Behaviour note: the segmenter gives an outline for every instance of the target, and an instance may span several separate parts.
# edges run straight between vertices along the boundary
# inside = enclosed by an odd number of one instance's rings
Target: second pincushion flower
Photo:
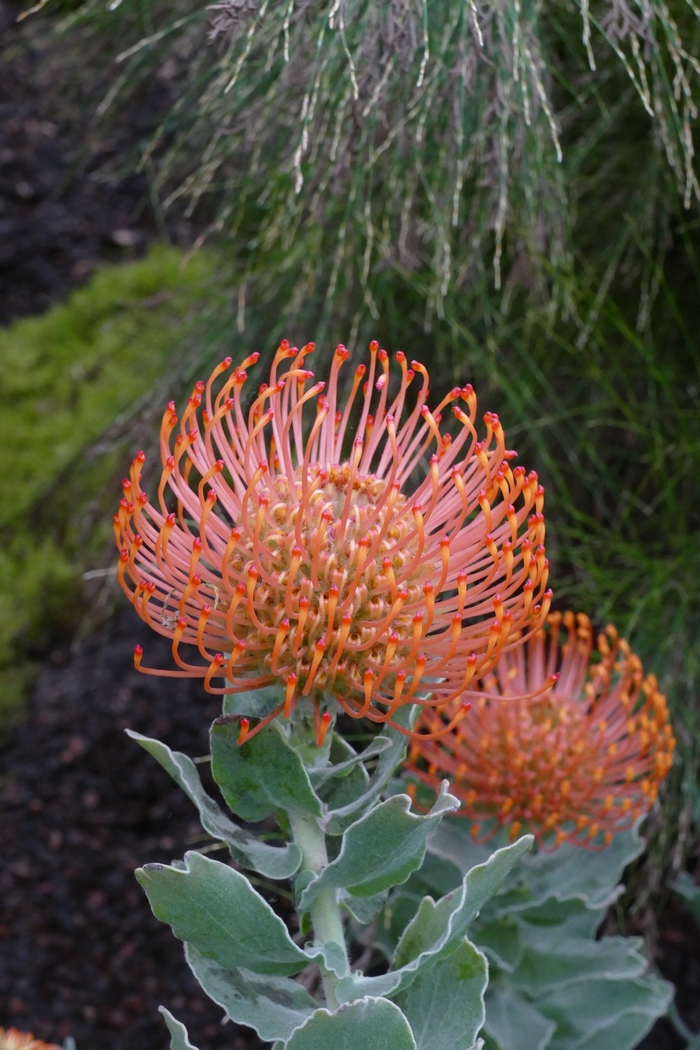
[[[499,417],[486,412],[484,437],[476,435],[477,401],[471,386],[453,389],[432,411],[428,406],[428,373],[399,352],[400,380],[391,391],[388,354],[372,342],[369,367],[357,367],[345,404],[340,404],[340,370],[350,354],[340,345],[333,356],[327,392],[304,365],[313,343],[298,350],[282,342],[273,361],[269,378],[245,412],[242,392],[257,353],[232,369],[229,358],[214,370],[207,383],[198,383],[179,422],[172,401],[165,412],[161,433],[162,474],[155,502],[140,488],[144,453],[136,455],[115,522],[120,580],[140,616],[159,633],[170,637],[177,670],[142,669],[148,673],[201,677],[209,693],[233,693],[279,684],[280,702],[253,729],[243,720],[241,740],[280,714],[289,718],[300,703],[313,715],[319,743],[336,711],[395,725],[394,713],[406,702],[427,706],[458,702],[453,724],[462,716],[475,682],[493,668],[502,652],[520,643],[544,621],[550,602],[544,546],[543,491],[534,472],[511,466]],[[441,412],[451,405],[459,429],[454,437],[440,430]],[[183,658],[182,642],[198,648],[198,663]]]

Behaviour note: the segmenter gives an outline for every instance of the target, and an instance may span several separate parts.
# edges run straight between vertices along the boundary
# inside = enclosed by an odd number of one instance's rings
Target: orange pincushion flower
[[[393,715],[401,704],[455,704],[458,721],[474,683],[526,632],[541,624],[549,605],[541,489],[536,474],[511,465],[498,416],[485,414],[486,434],[479,440],[476,430],[476,398],[471,387],[453,389],[432,412],[427,406],[428,376],[424,367],[399,353],[400,382],[391,398],[388,354],[372,342],[370,367],[358,366],[344,407],[338,404],[338,376],[350,353],[341,345],[334,352],[327,394],[304,365],[313,343],[299,351],[284,340],[274,358],[269,379],[244,413],[241,394],[256,353],[231,370],[228,358],[195,390],[179,423],[171,401],[161,428],[162,475],[155,504],[140,487],[144,453],[136,455],[115,522],[120,581],[140,616],[158,632],[171,638],[176,670],[145,673],[202,677],[209,693],[234,693],[280,683],[280,704],[251,731],[243,719],[241,740],[280,713],[288,718],[302,696],[312,703],[318,741],[322,740],[335,704],[348,714],[394,725]],[[460,427],[456,436],[440,432],[441,413],[450,404]],[[180,652],[182,642],[197,646],[203,664],[186,662]],[[418,375],[421,384],[412,407],[406,406],[408,388]]]
[[[48,1044],[40,1040],[34,1038],[32,1034],[20,1031],[14,1028],[5,1029],[0,1026],[0,1050],[60,1050],[55,1044]]]
[[[670,769],[675,742],[668,718],[668,707],[653,675],[644,678],[641,662],[611,625],[597,639],[599,659],[592,661],[593,633],[587,615],[551,613],[544,627],[525,646],[505,652],[495,672],[484,677],[484,693],[467,718],[436,742],[432,738],[450,716],[449,706],[443,712],[425,711],[415,729],[428,735],[414,737],[408,766],[422,781],[437,787],[445,776],[452,780],[452,791],[464,802],[461,814],[474,820],[473,836],[485,842],[502,826],[509,825],[513,839],[523,830],[531,831],[545,849],[555,847],[565,840],[577,845],[588,845],[602,833],[605,846],[614,833],[628,828],[654,804],[659,785]],[[508,699],[513,693],[534,694],[557,667],[561,673],[556,685],[531,697]],[[560,638],[562,621],[567,632]]]

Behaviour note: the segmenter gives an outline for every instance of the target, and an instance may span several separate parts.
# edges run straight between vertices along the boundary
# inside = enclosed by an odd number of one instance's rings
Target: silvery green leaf
[[[454,951],[464,940],[467,928],[516,863],[532,845],[532,836],[523,836],[520,840],[494,853],[485,863],[469,870],[459,888],[441,899],[437,904],[429,897],[424,898],[415,916],[406,929],[398,945],[391,972],[380,976],[370,977],[354,974],[340,981],[337,988],[338,999],[346,1001],[365,995],[385,996],[398,993],[412,983],[417,975]]]
[[[461,884],[464,873],[457,868],[453,863],[438,856],[430,851],[431,836],[428,841],[428,850],[421,868],[416,874],[416,882],[420,882],[423,895],[429,894],[437,898],[455,889]],[[443,824],[448,825],[458,822],[454,819],[443,821],[437,828],[438,833]]]
[[[152,864],[136,870],[136,876],[147,895],[155,916],[170,924],[176,937],[195,946],[205,957],[215,960],[224,969],[243,967],[257,974],[290,975],[301,971],[308,963],[308,957],[291,939],[283,922],[243,876],[232,867],[191,851],[185,857],[187,868],[183,871],[166,865]]]
[[[521,939],[518,924],[504,916],[500,920],[481,926],[477,934],[479,947],[499,969],[508,973],[512,973],[522,960],[525,949]]]
[[[518,987],[534,999],[553,989],[559,989],[573,982],[578,982],[604,975],[621,982],[641,976],[648,967],[647,961],[637,949],[643,944],[639,938],[606,937],[599,941],[585,940],[581,938],[564,941],[550,929],[538,930],[537,947],[527,946],[517,972]]]
[[[517,922],[525,941],[537,936],[537,930],[556,926],[558,937],[565,940],[569,938],[584,938],[589,940],[593,938],[606,910],[590,906],[584,895],[561,901],[550,897],[543,902],[530,907],[524,907],[512,913],[513,921]],[[494,921],[492,909],[488,905],[483,917],[484,929]]]
[[[418,1050],[470,1050],[485,1020],[484,995],[488,982],[488,965],[484,955],[466,939],[452,953],[441,959],[432,967],[420,973],[408,989],[393,998],[409,1022]]]
[[[381,998],[362,998],[353,1002],[342,1005],[334,1014],[323,1008],[319,1009],[299,1028],[294,1032],[286,1045],[286,1050],[390,1050],[418,1050],[407,1020],[399,1008],[393,1003]]]
[[[349,965],[345,948],[334,942],[330,941],[323,944],[307,945],[304,951],[310,961],[316,961],[324,969],[340,977],[346,976],[349,972]]]
[[[382,734],[390,740],[390,746],[380,753],[376,767],[363,794],[351,802],[328,813],[323,822],[324,830],[330,835],[340,835],[365,812],[382,793],[394,774],[397,767],[404,758],[407,745],[407,737],[396,730],[389,728]],[[409,726],[413,724],[419,712],[413,705],[406,705],[397,711],[394,720],[402,725]]]
[[[329,763],[309,769],[309,773],[312,783],[317,791],[328,779],[346,776],[351,770],[380,755],[392,746],[392,741],[387,735],[377,735],[362,752],[355,752],[348,742],[341,737],[334,734]]]
[[[250,868],[272,879],[288,879],[297,871],[301,863],[301,850],[294,843],[284,847],[274,847],[259,841],[249,832],[239,827],[227,817],[204,790],[196,766],[188,756],[171,750],[161,742],[127,730],[128,735],[152,755],[179,785],[198,809],[203,828],[213,837],[226,843],[234,859],[244,867]]]
[[[352,765],[341,778],[329,778],[320,786],[316,786],[316,790],[325,807],[330,811],[353,803],[365,793],[369,780],[369,776],[363,765]]]
[[[640,978],[616,980],[613,974],[607,973],[584,984],[570,983],[554,988],[533,1002],[535,1007],[556,1022],[557,1028],[546,1050],[632,1050],[650,1029],[657,1018],[664,1015],[675,993],[672,985],[650,974]]]
[[[212,959],[208,959],[191,944],[186,944],[186,958],[195,976],[208,996],[225,1010],[228,1017],[237,1023],[254,1028],[260,1038],[267,1041],[279,1040],[286,1041],[294,1029],[300,1026],[317,1008],[318,1004],[301,985],[286,977],[262,976],[244,968],[225,969]]]
[[[425,894],[417,892],[413,887],[413,878],[405,884],[393,891],[390,895],[377,926],[375,941],[375,946],[384,953],[389,962],[393,959],[397,944],[405,928],[415,915]]]
[[[360,925],[367,925],[372,922],[382,909],[387,899],[388,891],[384,891],[377,895],[370,897],[355,897],[340,889],[338,896],[338,902]]]
[[[186,1027],[179,1021],[164,1007],[160,1006],[158,1011],[162,1014],[171,1036],[170,1046],[170,1050],[198,1050],[190,1042]]]
[[[258,718],[263,718],[285,701],[285,690],[280,684],[273,684],[258,689],[232,694],[228,694],[224,696],[222,708],[224,716],[244,716]]]
[[[300,901],[300,910],[308,910],[320,892],[328,888],[343,888],[354,896],[370,897],[404,881],[423,862],[428,834],[443,816],[459,807],[459,801],[448,794],[445,786],[428,815],[411,814],[411,799],[406,795],[397,795],[376,806],[345,831],[339,855],[305,888]]]
[[[530,1003],[514,991],[511,986],[497,988],[489,987],[486,1003],[486,1013],[485,1030],[500,1050],[547,1050],[556,1027],[555,1023],[545,1017]]]
[[[597,851],[582,849],[566,843],[551,853],[539,852],[527,858],[527,882],[534,902],[552,898],[563,901],[578,896],[585,898],[591,908],[606,908],[618,895],[617,888],[625,867],[642,853],[645,844],[637,827],[615,835],[610,845],[604,849]]]
[[[471,823],[464,819],[445,821],[436,828],[429,841],[428,848],[429,852],[454,864],[462,876],[473,867],[485,863],[495,851],[494,844],[477,844],[472,837],[470,830]]]
[[[224,718],[215,720],[211,728],[212,773],[231,809],[244,819],[253,822],[263,820],[277,809],[296,810],[319,817],[322,811],[321,803],[313,790],[303,762],[296,750],[285,739],[282,729],[274,721],[242,745],[238,744],[239,723]]]
[[[615,836],[609,846],[599,851],[589,851],[565,843],[551,853],[539,850],[529,855],[504,883],[492,907],[510,911],[542,903],[551,898],[562,901],[577,897],[585,898],[591,908],[605,908],[618,896],[618,886],[624,868],[642,852],[644,845],[637,826]],[[497,847],[495,842],[479,845],[472,840],[468,821],[447,821],[437,828],[428,845],[428,851],[454,863],[462,872],[485,860]]]

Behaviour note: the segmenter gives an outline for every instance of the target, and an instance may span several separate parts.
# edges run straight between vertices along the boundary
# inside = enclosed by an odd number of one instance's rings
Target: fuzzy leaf
[[[175,752],[159,741],[128,730],[127,734],[152,755],[178,784],[198,809],[203,828],[213,837],[226,843],[234,859],[244,867],[253,869],[269,878],[280,880],[290,878],[299,868],[302,857],[301,850],[294,843],[284,847],[274,847],[258,841],[251,833],[239,827],[227,817],[203,789],[196,765],[187,755]]]
[[[434,806],[426,816],[410,813],[411,801],[407,795],[395,795],[377,806],[345,831],[339,855],[318,877],[308,884],[301,897],[300,909],[307,912],[320,891],[330,887],[347,889],[352,896],[370,897],[405,881],[421,864],[425,853],[427,836],[441,817],[459,807],[459,801],[448,794],[445,785]]]
[[[433,967],[420,973],[408,990],[394,998],[404,1013],[411,1027],[418,1050],[470,1050],[485,1020],[484,995],[488,981],[488,965],[484,955],[465,939],[461,945],[448,956],[439,960]]]
[[[338,896],[340,905],[361,925],[368,925],[379,914],[387,899],[387,891],[371,897],[354,897],[345,891],[341,890]]]
[[[170,1050],[197,1050],[190,1041],[186,1027],[179,1021],[164,1007],[160,1006],[158,1011],[162,1014],[171,1036],[170,1046]]]
[[[552,989],[561,988],[570,983],[606,976],[619,981],[640,976],[644,973],[648,965],[647,961],[636,949],[643,943],[637,938],[606,937],[599,941],[590,941],[580,938],[562,942],[560,935],[550,928],[540,932],[538,948],[527,947],[517,971],[518,987],[533,999]]]
[[[392,740],[385,735],[377,735],[362,752],[356,753],[347,741],[341,737],[334,734],[331,752],[331,762],[322,766],[312,768],[308,771],[312,782],[317,791],[328,779],[346,776],[351,770],[367,761],[376,757],[392,747]]]
[[[615,980],[611,974],[604,974],[598,979],[580,983],[571,983],[554,989],[534,1002],[535,1007],[556,1022],[557,1029],[546,1049],[549,1050],[621,1050],[631,1050],[636,1047],[657,1018],[664,1015],[673,997],[674,986],[651,975],[631,980]]]
[[[510,912],[523,908],[529,908],[553,898],[562,901],[578,897],[586,900],[588,907],[604,909],[619,895],[617,888],[624,868],[643,851],[644,843],[638,826],[616,835],[609,846],[600,851],[589,851],[566,844],[551,852],[538,851],[525,858],[522,865],[506,880],[491,908]],[[428,849],[443,859],[452,861],[463,873],[475,864],[482,863],[495,849],[494,844],[479,845],[473,842],[467,821],[449,821],[439,826],[431,838]]]
[[[497,1045],[499,1050],[521,1050],[525,1047],[529,1050],[545,1050],[549,1047],[551,1038],[556,1028],[556,1024],[542,1015],[535,1007],[515,992],[510,987],[493,989],[489,987],[486,1003],[486,1013],[485,1030],[488,1035]]]
[[[156,917],[170,924],[176,936],[193,945],[206,957],[214,960],[225,969],[243,967],[257,974],[288,975],[297,973],[307,965],[308,957],[291,939],[284,924],[243,875],[227,865],[191,851],[185,855],[186,868],[182,871],[167,865],[151,864],[137,870],[136,876],[146,893]]]
[[[238,746],[238,724],[223,718],[214,721],[211,731],[212,772],[229,806],[244,820],[259,821],[274,813],[276,809],[296,810],[320,817],[322,810],[320,801],[314,792],[300,756],[286,741],[279,726],[274,722],[258,733],[250,741]]]
[[[418,974],[432,966],[455,950],[464,939],[468,926],[516,863],[532,845],[532,836],[523,836],[520,840],[494,853],[485,864],[475,867],[466,874],[460,887],[444,897],[436,905],[430,897],[424,898],[416,915],[406,929],[397,948],[392,970],[388,973],[377,977],[365,977],[356,973],[342,979],[337,986],[337,995],[342,1002],[366,995],[386,996],[397,993],[411,984]]]
[[[269,685],[265,687],[233,694],[228,694],[224,696],[222,708],[224,716],[244,716],[258,718],[263,718],[285,701],[285,690],[279,685]]]
[[[331,811],[324,820],[324,830],[330,835],[340,835],[357,820],[382,793],[394,774],[397,767],[404,757],[407,745],[407,736],[393,729],[387,729],[383,735],[390,740],[390,745],[380,755],[375,769],[364,792],[351,802]],[[417,718],[418,710],[412,705],[406,705],[394,715],[396,721],[403,725],[409,726]]]
[[[384,998],[363,998],[342,1006],[333,1014],[323,1008],[318,1010],[299,1028],[294,1032],[286,1045],[286,1050],[389,1050],[418,1050],[408,1022],[399,1008]]]
[[[510,974],[519,965],[525,950],[520,937],[520,933],[518,924],[505,918],[481,927],[478,932],[478,945],[498,968]]]
[[[243,968],[235,969],[225,969],[212,959],[208,959],[191,944],[186,946],[186,958],[195,976],[208,996],[225,1010],[228,1017],[237,1023],[254,1028],[260,1038],[266,1041],[280,1040],[286,1041],[294,1029],[300,1026],[317,1008],[318,1004],[301,985],[285,977],[262,976]]]

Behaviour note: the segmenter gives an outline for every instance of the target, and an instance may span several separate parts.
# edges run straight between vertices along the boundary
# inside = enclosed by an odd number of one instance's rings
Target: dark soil
[[[208,726],[220,711],[198,682],[147,677],[133,670],[133,644],[139,639],[153,663],[169,661],[169,644],[145,630],[128,607],[96,632],[75,655],[58,648],[50,656],[38,680],[27,720],[5,741],[0,760],[0,837],[3,859],[0,875],[0,1024],[33,1031],[38,1037],[57,1042],[72,1034],[80,1050],[98,1046],[115,1050],[150,1050],[167,1045],[167,1034],[156,1007],[161,1003],[188,1026],[194,1044],[206,1050],[253,1050],[263,1044],[220,1026],[222,1011],[199,990],[172,931],[154,918],[132,872],[147,861],[167,862],[206,842],[193,806],[156,762],[123,732],[127,726],[195,756],[208,750]]]
[[[142,254],[150,241],[165,237],[177,244],[192,243],[193,226],[174,211],[166,218],[154,209],[146,174],[134,174],[140,146],[170,106],[172,85],[154,78],[146,93],[137,94],[109,123],[95,121],[95,110],[110,84],[112,56],[102,56],[89,38],[72,37],[68,42],[55,34],[55,19],[31,18],[18,25],[16,20],[21,5],[0,0],[0,326],[18,317],[38,314],[87,279],[98,265],[125,261]]]

